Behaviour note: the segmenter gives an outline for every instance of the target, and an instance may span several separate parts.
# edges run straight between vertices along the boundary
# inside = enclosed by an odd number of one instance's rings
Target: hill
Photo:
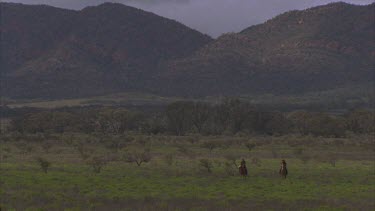
[[[9,3],[1,3],[2,63],[2,86],[3,96],[8,96],[14,98],[60,98],[89,96],[134,90],[142,90],[147,87],[148,81],[152,80],[157,66],[163,61],[181,58],[188,56],[201,47],[211,41],[211,38],[187,27],[175,21],[158,16],[154,14],[120,4],[107,3],[94,7],[89,7],[79,11],[66,10],[42,5],[35,6]]]
[[[372,89],[374,82],[375,30],[374,15],[375,4],[364,6],[359,6],[342,3],[334,3],[301,11],[291,11],[280,15],[262,24],[250,27],[239,33],[226,34],[201,49],[191,56],[168,63],[161,72],[159,76],[167,85],[158,91],[173,95],[199,96],[212,95],[230,95],[262,93],[285,94],[298,94],[367,84]]]
[[[45,99],[82,98],[126,92],[140,92],[160,95],[197,97],[231,95],[252,96],[261,96],[265,94],[290,96],[324,92],[332,90],[350,90],[354,87],[370,90],[374,89],[375,26],[374,17],[375,4],[360,6],[343,3],[334,3],[299,11],[291,11],[280,15],[262,24],[250,27],[239,33],[226,34],[214,40],[177,22],[134,8],[120,4],[108,3],[78,11],[69,10],[40,5],[35,6],[9,3],[1,3],[1,22],[2,44],[1,81],[2,95],[11,98],[41,98]]]

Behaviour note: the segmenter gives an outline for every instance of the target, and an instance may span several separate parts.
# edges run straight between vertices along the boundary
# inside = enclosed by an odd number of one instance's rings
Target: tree
[[[312,114],[305,111],[297,111],[290,113],[287,118],[290,119],[293,125],[301,135],[308,135],[310,131],[309,128],[308,122],[311,117],[312,119]]]
[[[163,133],[167,131],[168,123],[167,123],[168,121],[165,115],[164,114],[156,113],[157,114],[152,114],[143,122],[142,127],[143,132],[149,134],[156,134]]]
[[[150,153],[149,150],[145,149],[144,151],[140,151],[136,150],[128,153],[125,158],[127,162],[134,163],[138,164],[137,165],[137,166],[141,166],[142,163],[146,163],[150,161],[151,159],[152,158]]]
[[[219,147],[220,145],[219,143],[212,141],[207,141],[201,144],[202,149],[203,148],[205,148],[209,150],[210,152],[211,153],[214,149]]]
[[[316,136],[320,136],[331,137],[329,136],[339,137],[343,136],[345,133],[345,123],[343,118],[338,117],[334,117],[324,113],[314,113],[314,115],[307,121],[308,129],[310,133]]]
[[[227,102],[228,104],[230,116],[230,125],[231,129],[234,134],[238,132],[242,131],[246,129],[248,130],[252,130],[253,129],[255,113],[256,113],[254,108],[253,107],[250,103],[244,102],[241,101],[236,99],[232,99]]]
[[[103,109],[99,112],[98,117],[97,123],[101,131],[105,133],[121,134],[128,130],[137,129],[139,129],[137,127],[142,119],[143,118],[141,114],[137,112],[133,112],[126,109],[121,109],[123,108],[118,109],[106,108],[107,109]]]
[[[73,114],[67,112],[55,111],[44,111],[40,112],[28,114],[20,118],[15,119],[12,123],[14,129],[20,132],[39,133],[51,132],[56,133],[62,133],[74,129],[76,118]]]
[[[290,114],[288,117],[293,123],[294,128],[296,128],[302,135],[306,135],[311,134],[315,136],[320,136],[331,137],[329,136],[340,137],[345,134],[345,119],[341,117],[337,116],[333,116],[328,114],[319,112],[311,113],[303,111],[298,111]]]
[[[375,132],[375,112],[367,110],[354,110],[346,115],[346,126],[347,130],[349,130],[355,133],[365,133],[369,134]]]
[[[192,128],[192,123],[191,119],[192,115],[192,103],[188,102],[184,102],[180,101],[182,102],[176,102],[169,105],[168,106],[166,110],[167,123],[169,128],[173,131],[175,135],[180,136],[184,135],[186,132]]]
[[[254,119],[255,111],[253,107],[249,103],[241,101],[237,99],[226,99],[220,104],[215,106],[214,112],[214,122],[216,133],[221,133],[227,130],[231,131],[232,133],[236,133],[242,131],[246,129],[252,129],[254,124]]]
[[[222,104],[215,105],[213,109],[212,126],[213,133],[217,134],[221,134],[228,129],[228,128],[230,124],[230,113],[229,109],[230,107],[229,103],[220,103]]]
[[[289,132],[290,124],[289,120],[283,114],[279,112],[269,112],[267,121],[265,125],[265,131],[266,133],[271,135],[280,134],[285,134]]]
[[[205,103],[197,102],[193,104],[192,110],[192,114],[191,119],[192,123],[195,127],[196,128],[198,133],[201,133],[203,128],[208,121],[208,120],[210,116],[211,107],[207,104]]]

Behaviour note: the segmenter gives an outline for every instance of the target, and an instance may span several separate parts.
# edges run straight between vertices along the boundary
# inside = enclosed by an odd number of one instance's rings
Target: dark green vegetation
[[[170,104],[165,107],[156,107],[127,109],[122,107],[67,107],[55,109],[14,109],[8,108],[2,109],[2,115],[11,119],[7,130],[22,133],[64,133],[68,132],[87,133],[121,134],[134,131],[144,134],[155,134],[176,135],[180,136],[188,134],[213,135],[234,135],[238,134],[257,135],[279,135],[292,134],[309,135],[329,137],[345,137],[349,134],[369,134],[374,132],[374,123],[375,113],[371,110],[359,109],[336,115],[322,112],[315,112],[300,110],[289,112],[268,111],[236,99],[228,99],[220,103],[214,104],[199,102],[181,101]]]
[[[127,91],[134,91],[176,96],[186,96],[257,95],[270,94],[287,96],[297,94],[303,95],[307,93],[317,95],[318,91],[349,90],[360,87],[362,91],[355,95],[361,99],[366,98],[368,94],[362,90],[373,90],[374,68],[374,22],[373,15],[374,5],[358,6],[341,3],[330,4],[301,11],[292,11],[276,17],[263,24],[250,27],[239,33],[224,35],[213,41],[209,37],[173,21],[136,9],[118,4],[105,4],[95,7],[89,7],[80,11],[73,11],[44,6],[30,6],[17,4],[1,3],[2,27],[2,95],[14,98],[51,98],[55,99],[104,95]],[[347,98],[345,91],[343,99]]]
[[[220,103],[212,104],[201,102],[176,102],[164,107],[134,108],[93,106],[89,107],[69,107],[53,109],[32,108],[2,109],[2,116],[8,118],[2,124],[0,139],[0,206],[6,210],[110,210],[286,210],[313,210],[317,209],[330,210],[373,210],[375,205],[372,199],[375,193],[374,154],[374,112],[369,110],[355,110],[339,115],[311,111],[275,112],[263,110],[246,102],[233,99],[228,99]],[[244,179],[239,176],[237,167],[241,158],[246,159],[250,177]],[[286,180],[281,179],[277,173],[281,159],[287,159],[289,174]]]
[[[84,97],[118,92],[125,90],[144,90],[147,84],[154,76],[157,66],[166,60],[181,58],[189,55],[194,51],[211,41],[211,38],[174,21],[134,8],[119,4],[108,3],[95,7],[89,7],[79,11],[73,11],[45,6],[36,6],[6,3],[0,3],[1,8],[2,60],[1,65],[3,96],[27,98],[41,98]]]

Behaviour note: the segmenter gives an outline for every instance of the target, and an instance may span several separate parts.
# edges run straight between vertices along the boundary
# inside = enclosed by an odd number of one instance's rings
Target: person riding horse
[[[279,173],[283,178],[286,178],[287,174],[288,174],[287,165],[285,160],[282,160],[280,168]]]
[[[246,175],[247,177],[248,171],[247,173],[246,163],[244,159],[242,159],[242,160],[239,167],[239,171],[240,175],[245,177]]]

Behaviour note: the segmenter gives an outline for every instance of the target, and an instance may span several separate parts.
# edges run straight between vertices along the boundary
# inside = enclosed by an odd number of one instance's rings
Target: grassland
[[[1,206],[5,210],[219,210],[374,210],[375,182],[374,155],[373,150],[361,144],[365,138],[368,142],[372,137],[345,139],[327,139],[307,137],[176,137],[167,136],[137,137],[120,148],[112,148],[105,139],[81,134],[51,136],[42,142],[38,141],[38,136],[26,137],[19,136],[3,137],[1,148],[1,158],[0,185]],[[123,159],[134,151],[148,149],[152,160],[139,166]],[[235,158],[238,164],[241,158],[246,158],[250,176],[244,179],[239,176],[234,165],[230,165]],[[281,179],[277,174],[280,159],[287,159],[289,175],[286,180]],[[100,173],[95,173],[90,162],[91,157],[99,157],[107,159]],[[52,163],[46,174],[42,171],[35,157],[42,157]],[[249,142],[262,143],[250,151],[244,145]],[[216,147],[211,151],[203,147],[206,142],[216,143]],[[211,172],[201,165],[202,158],[210,162]],[[88,156],[83,156],[82,151],[86,151]]]
[[[356,86],[316,92],[307,93],[300,95],[276,95],[264,94],[242,95],[237,97],[242,100],[247,101],[254,105],[258,105],[264,107],[268,107],[287,110],[300,109],[313,109],[332,110],[349,109],[357,107],[374,107],[374,84],[365,84],[367,85]],[[222,97],[216,96],[209,96],[204,98],[188,99],[179,97],[161,96],[144,93],[127,92],[108,95],[83,98],[50,100],[46,99],[3,99],[3,103],[11,108],[17,108],[28,107],[46,109],[51,109],[64,107],[97,105],[102,106],[159,106],[166,105],[179,100],[195,100],[213,103],[222,101]]]
[[[125,105],[130,106],[141,106],[146,105],[150,106],[165,105],[172,102],[178,100],[178,98],[168,97],[164,97],[150,94],[140,93],[132,93],[121,93],[109,95],[84,98],[60,99],[55,100],[41,99],[5,99],[4,102],[11,108],[31,107],[36,108],[49,109],[65,107],[98,105],[105,106]]]

